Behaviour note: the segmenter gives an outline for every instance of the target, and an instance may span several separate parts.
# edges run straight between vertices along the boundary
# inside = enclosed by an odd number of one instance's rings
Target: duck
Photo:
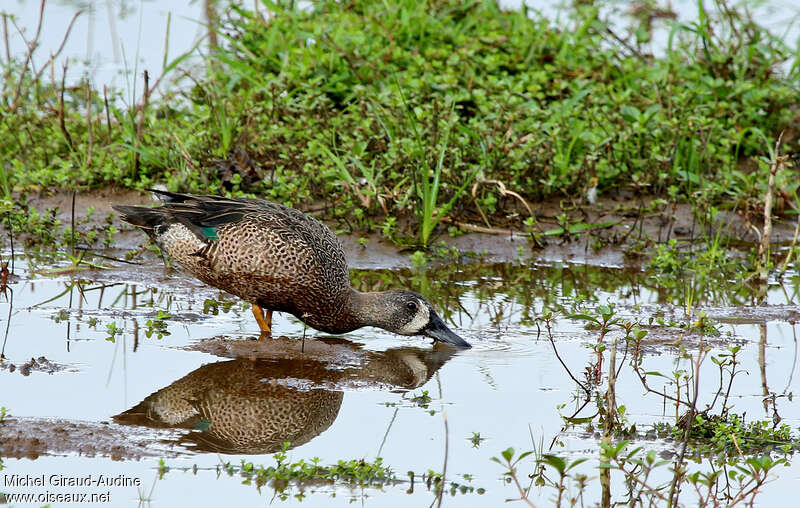
[[[450,329],[425,297],[413,291],[402,289],[374,292],[361,292],[351,287],[347,260],[340,240],[325,224],[301,211],[281,204],[254,198],[231,198],[213,195],[201,195],[151,190],[162,206],[152,207],[113,205],[122,221],[142,229],[168,257],[199,280],[249,302],[263,337],[271,337],[273,312],[290,313],[310,327],[325,333],[339,335],[367,326],[377,327],[399,335],[412,336],[421,335],[458,348],[471,348],[470,344]]]
[[[138,404],[112,418],[115,423],[155,428],[192,429],[191,433],[168,437],[164,442],[185,445],[199,451],[233,454],[265,454],[279,452],[287,441],[293,448],[307,443],[325,431],[334,423],[341,409],[344,391],[371,389],[408,391],[425,385],[441,367],[457,354],[457,348],[442,345],[426,349],[404,346],[390,348],[384,351],[370,351],[357,344],[338,338],[323,338],[305,343],[287,338],[279,338],[269,341],[240,341],[221,336],[194,342],[190,349],[233,358],[203,365],[148,396]]]

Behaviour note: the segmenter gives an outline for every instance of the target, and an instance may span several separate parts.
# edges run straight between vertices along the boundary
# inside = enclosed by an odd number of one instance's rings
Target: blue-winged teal
[[[347,264],[341,243],[329,228],[317,220],[296,209],[257,199],[191,195],[160,191],[153,191],[164,204],[159,207],[114,206],[124,221],[141,228],[151,236],[164,252],[203,282],[240,297],[253,305],[253,312],[263,334],[270,334],[272,311],[289,312],[314,329],[333,334],[345,333],[364,326],[374,326],[403,335],[425,335],[439,341],[462,347],[471,346],[449,329],[423,296],[409,290],[395,290],[363,293],[351,288]]]
[[[391,349],[381,352],[369,351],[340,339],[324,339],[305,344],[289,339],[261,342],[228,341],[223,338],[197,342],[192,349],[215,353],[218,346],[228,353],[233,344],[240,346],[248,357],[204,365],[145,398],[142,402],[113,418],[116,423],[162,428],[166,427],[201,430],[180,436],[179,442],[193,444],[198,450],[228,453],[264,454],[277,452],[286,441],[293,447],[306,443],[330,427],[340,411],[344,390],[360,389],[409,390],[424,385],[456,352],[450,347],[427,349],[407,348]]]

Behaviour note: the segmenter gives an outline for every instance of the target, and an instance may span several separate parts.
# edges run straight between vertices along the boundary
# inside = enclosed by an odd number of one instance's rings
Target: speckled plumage
[[[249,342],[250,346],[233,341],[249,349],[250,358],[218,362],[204,365],[150,395],[130,409],[113,417],[116,423],[162,428],[198,429],[180,438],[182,442],[189,442],[201,450],[228,453],[274,453],[288,440],[292,447],[302,445],[329,428],[336,418],[343,399],[343,389],[372,388],[409,390],[424,385],[442,365],[456,353],[452,348],[431,349],[401,348],[381,352],[367,351],[345,341],[314,341],[315,345],[302,345],[288,338],[263,343]],[[211,343],[226,344],[225,339],[211,339]]]
[[[301,390],[285,385],[292,379],[286,374],[297,367],[292,361],[285,365],[242,359],[205,365],[149,396],[137,405],[113,418],[119,423],[160,427],[201,428],[202,432],[190,434],[185,439],[193,442],[201,450],[229,453],[270,453],[280,450],[283,442],[289,441],[293,447],[306,443],[328,428],[338,415],[343,396],[342,392],[319,389]]]
[[[165,204],[156,208],[114,206],[125,221],[144,229],[165,252],[191,274],[206,283],[240,297],[264,309],[291,313],[313,328],[330,333],[345,333],[363,326],[376,326],[405,335],[424,334],[464,348],[470,346],[446,327],[427,301],[421,295],[403,290],[361,294],[350,287],[348,267],[340,240],[324,224],[296,209],[258,199],[203,196],[153,191]]]

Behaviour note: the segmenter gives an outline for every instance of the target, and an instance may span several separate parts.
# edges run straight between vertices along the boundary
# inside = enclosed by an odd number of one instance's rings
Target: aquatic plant
[[[148,319],[146,322],[145,337],[150,338],[154,333],[159,340],[165,336],[169,336],[171,334],[167,329],[167,324],[165,320],[171,317],[169,313],[159,310],[158,309],[156,316],[152,319]]]
[[[677,367],[670,374],[646,370],[642,343],[648,333],[643,327],[649,326],[621,316],[612,305],[600,305],[568,316],[588,322],[598,335],[597,344],[593,349],[596,359],[587,364],[582,377],[573,373],[558,353],[551,331],[552,312],[540,316],[546,337],[551,343],[557,358],[580,389],[577,409],[569,415],[562,415],[565,430],[578,426],[601,430],[602,437],[598,444],[601,504],[609,507],[611,500],[610,471],[616,471],[625,477],[626,490],[623,494],[626,504],[637,506],[659,505],[678,506],[680,493],[687,484],[694,489],[700,506],[714,506],[723,498],[730,506],[754,499],[775,469],[789,464],[788,455],[800,449],[800,437],[787,424],[781,424],[774,402],[786,394],[772,394],[773,419],[745,422],[744,415],[735,413],[729,400],[734,378],[742,372],[738,358],[740,346],[730,345],[725,352],[710,357],[719,372],[719,385],[712,400],[701,409],[699,405],[700,369],[710,353],[705,341],[707,329],[701,316],[694,324],[689,312],[686,327],[699,341],[695,353],[684,353],[688,368]],[[587,458],[573,459],[545,452],[542,442],[537,446],[531,434],[532,450],[516,455],[511,447],[493,459],[505,468],[505,474],[514,483],[521,499],[531,504],[530,491],[534,487],[555,489],[555,506],[574,506],[581,503],[590,480],[584,468],[578,468]],[[616,402],[616,379],[623,374],[624,361],[616,360],[618,348],[630,357],[629,366],[647,395],[660,397],[674,408],[674,424],[660,423],[645,433],[627,418],[627,409]],[[655,438],[671,437],[676,452],[670,459],[659,458],[656,452],[640,442]],[[530,456],[534,458],[528,486],[520,482],[523,460]],[[666,380],[665,390],[654,389],[653,378]],[[688,458],[707,464],[704,468],[689,468]],[[606,386],[601,385],[603,370],[606,374]],[[583,413],[587,408],[596,410],[592,415]],[[664,481],[664,469],[670,473]]]

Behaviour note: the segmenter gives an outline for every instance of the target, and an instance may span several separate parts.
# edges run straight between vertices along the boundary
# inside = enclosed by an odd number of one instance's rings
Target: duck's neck
[[[372,326],[383,327],[383,320],[380,318],[385,315],[387,310],[383,297],[384,292],[360,292],[352,288],[349,288],[342,311],[341,322],[349,327],[349,331],[365,326]]]

